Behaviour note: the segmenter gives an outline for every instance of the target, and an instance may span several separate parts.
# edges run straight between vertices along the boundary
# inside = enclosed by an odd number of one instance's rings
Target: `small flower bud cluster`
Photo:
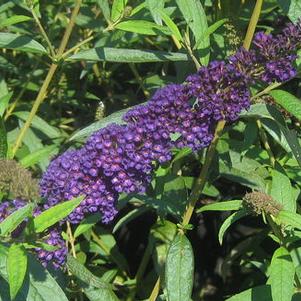
[[[272,197],[262,192],[254,191],[255,192],[248,193],[244,196],[243,201],[244,201],[244,205],[251,210],[254,214],[259,215],[263,213],[269,214],[270,215],[277,216],[279,212],[282,208],[281,204],[277,203]]]
[[[39,198],[39,188],[38,181],[32,177],[31,173],[23,167],[13,160],[4,159],[0,159],[0,189],[1,193],[15,199],[36,200]]]

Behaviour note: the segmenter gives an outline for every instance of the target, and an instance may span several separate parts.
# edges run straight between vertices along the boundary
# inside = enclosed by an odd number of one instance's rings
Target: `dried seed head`
[[[0,159],[0,191],[5,194],[10,195],[14,199],[32,200],[36,200],[39,196],[38,180],[33,179],[31,173],[20,165],[14,160]]]
[[[244,201],[244,205],[252,211],[257,215],[261,214],[263,212],[270,215],[277,216],[279,212],[282,208],[282,205],[278,203],[270,196],[262,192],[254,191],[255,192],[248,193],[244,196],[243,201]]]

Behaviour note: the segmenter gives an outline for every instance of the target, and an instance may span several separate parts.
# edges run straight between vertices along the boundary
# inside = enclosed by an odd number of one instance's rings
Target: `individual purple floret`
[[[44,267],[45,267],[50,263],[52,264],[55,269],[61,267],[65,264],[66,258],[68,251],[66,246],[66,242],[64,240],[61,236],[60,231],[56,228],[52,230],[51,230],[46,240],[45,239],[45,243],[56,248],[56,250],[50,251],[44,250],[40,248],[36,248],[35,250],[38,258]]]
[[[195,99],[194,107],[198,114],[197,118],[201,120],[207,119],[217,121],[224,119],[228,121],[232,121],[236,120],[243,109],[248,109],[250,105],[250,94],[246,77],[233,66],[222,61],[215,61],[210,63],[208,67],[203,67],[199,69],[198,73],[190,76],[186,79],[188,94]]]

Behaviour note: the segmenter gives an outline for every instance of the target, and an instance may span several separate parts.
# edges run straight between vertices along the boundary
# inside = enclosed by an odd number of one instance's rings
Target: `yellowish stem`
[[[12,150],[12,157],[14,157],[22,142],[24,137],[32,122],[32,121],[36,114],[41,104],[46,97],[48,88],[55,73],[57,69],[58,65],[54,63],[52,63],[45,79],[34,103],[31,111],[25,123],[21,129],[18,135]],[[66,47],[70,37],[72,30],[74,26],[75,20],[81,6],[82,0],[76,0],[75,6],[72,12],[72,14],[69,22],[63,37],[58,51],[56,57],[60,58],[64,51]]]

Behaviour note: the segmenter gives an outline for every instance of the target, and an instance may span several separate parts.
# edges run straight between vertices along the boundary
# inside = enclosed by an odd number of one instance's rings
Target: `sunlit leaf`
[[[31,38],[30,37],[12,33],[7,33],[1,32],[0,35],[0,48],[13,49],[14,49],[26,52],[36,53],[43,54],[47,54],[47,52],[45,48],[39,43]]]
[[[192,247],[189,241],[184,234],[178,234],[175,238],[171,244],[167,255],[165,271],[165,281],[168,299],[168,300],[179,301],[190,301],[191,297],[193,284],[194,264],[194,257]]]

